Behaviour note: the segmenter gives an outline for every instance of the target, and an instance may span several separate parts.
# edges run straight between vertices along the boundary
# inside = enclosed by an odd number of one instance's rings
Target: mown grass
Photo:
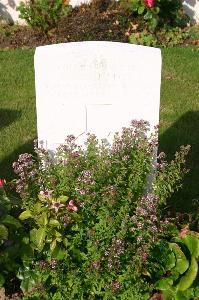
[[[32,147],[32,141],[36,135],[36,121],[35,98],[34,83],[33,50],[0,50],[0,142],[0,177],[11,178],[13,177],[12,169],[11,167],[12,163],[20,152],[31,151]]]
[[[188,167],[190,168],[190,172],[184,181],[183,188],[172,200],[175,207],[188,210],[191,209],[193,199],[198,198],[199,200],[199,48],[195,47],[189,47],[185,48],[170,48],[162,50],[163,56],[163,64],[162,79],[161,98],[160,121],[160,149],[164,150],[170,159],[178,147],[183,144],[190,144],[192,148],[188,160]]]
[[[183,189],[172,199],[172,206],[177,209],[190,210],[192,201],[195,197],[199,199],[199,53],[198,48],[189,46],[184,48],[170,48],[162,50],[163,62],[161,97],[160,122],[160,149],[166,152],[170,159],[180,144],[189,144],[193,147],[188,160],[188,165],[191,171],[185,180],[183,185]],[[35,97],[34,85],[33,50],[17,49],[19,50],[0,50],[0,151],[0,178],[12,179],[13,175],[11,166],[13,161],[15,161],[20,153],[32,151],[32,142],[36,135],[36,120]]]

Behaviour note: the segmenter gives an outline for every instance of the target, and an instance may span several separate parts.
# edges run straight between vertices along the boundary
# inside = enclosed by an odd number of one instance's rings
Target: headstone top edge
[[[40,46],[36,47],[35,54],[36,56],[38,52],[43,52],[55,50],[69,49],[73,49],[75,48],[77,49],[81,47],[81,51],[84,47],[84,49],[89,49],[89,48],[94,46],[99,47],[102,49],[106,46],[107,48],[111,47],[112,48],[126,50],[136,50],[134,49],[145,51],[152,53],[156,53],[156,55],[161,55],[161,49],[153,47],[146,46],[134,44],[106,41],[82,41],[80,42],[75,42],[63,43],[55,44]]]

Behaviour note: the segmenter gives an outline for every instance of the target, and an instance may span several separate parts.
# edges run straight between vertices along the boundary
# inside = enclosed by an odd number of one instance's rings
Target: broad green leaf
[[[43,204],[39,202],[37,202],[34,206],[34,214],[40,214],[42,212],[43,208]]]
[[[54,239],[50,245],[50,249],[52,253],[53,252],[57,244],[56,238],[55,241]]]
[[[31,211],[29,210],[27,210],[23,212],[19,215],[19,219],[21,220],[25,220],[32,217]]]
[[[0,224],[0,239],[8,239],[8,230],[4,225]]]
[[[183,277],[181,278],[179,283],[178,286],[177,285],[179,291],[184,291],[188,289],[193,283],[196,278],[198,270],[198,265],[197,261],[195,257],[192,257],[191,259],[191,263],[189,268]]]
[[[5,215],[7,216],[1,221],[6,225],[12,225],[16,227],[17,228],[23,227],[22,226],[18,220],[13,217],[9,215]]]
[[[176,260],[175,256],[173,252],[171,252],[168,256],[166,268],[168,270],[170,270],[175,267],[176,261]]]
[[[169,278],[163,278],[165,279],[161,279],[157,281],[155,285],[157,289],[164,290],[168,290],[173,284],[173,280]]]
[[[164,290],[163,293],[163,299],[166,300],[174,300],[175,298],[176,291],[171,288],[172,289],[166,290]]]
[[[30,239],[33,244],[39,252],[42,251],[43,247],[44,247],[46,234],[45,228],[40,228],[38,229],[34,229],[30,231]]]
[[[186,245],[190,252],[193,257],[194,255],[197,259],[199,256],[199,238],[196,234],[195,236],[189,234],[182,238],[182,239],[185,245]]]
[[[62,234],[60,232],[56,231],[55,230],[55,234],[56,238],[62,238]]]
[[[182,274],[185,273],[189,266],[189,262],[186,257],[184,253],[182,251],[179,245],[175,243],[171,243],[170,242],[169,247],[174,253],[176,258],[176,262],[175,269],[178,273]]]
[[[53,252],[52,253],[52,257],[58,260],[62,260],[63,259],[67,256],[68,256],[68,255],[65,249],[61,248],[57,246],[56,246]]]
[[[47,213],[44,212],[43,214],[42,212],[42,216],[41,214],[37,220],[37,224],[40,226],[46,226],[48,224],[48,220]]]
[[[60,224],[58,220],[54,219],[50,219],[49,224],[49,226],[54,226],[52,227],[56,226],[54,227],[60,226]]]
[[[30,241],[35,245],[38,243],[36,242],[37,236],[37,229],[35,228],[31,230],[30,233]]]
[[[188,289],[188,290],[181,292],[183,291],[177,291],[176,296],[176,300],[187,300],[194,299],[194,293],[193,289]]]

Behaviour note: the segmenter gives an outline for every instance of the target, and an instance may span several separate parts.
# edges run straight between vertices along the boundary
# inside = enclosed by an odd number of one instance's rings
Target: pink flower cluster
[[[68,205],[67,208],[68,210],[72,211],[77,212],[78,209],[73,200],[70,200]]]
[[[144,2],[145,6],[149,8],[153,8],[155,5],[155,0],[144,0]]]

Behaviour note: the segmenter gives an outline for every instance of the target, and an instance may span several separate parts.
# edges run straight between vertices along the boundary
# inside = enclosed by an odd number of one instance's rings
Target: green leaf
[[[62,235],[59,231],[55,231],[56,240],[57,239],[62,239]]]
[[[157,281],[155,286],[156,286],[157,289],[164,290],[168,290],[173,284],[173,280],[169,278],[163,278],[165,279],[161,279]]]
[[[29,292],[31,292],[34,287],[36,284],[35,280],[33,278],[29,277],[28,278],[24,278],[21,283],[20,287],[24,293]]]
[[[69,246],[69,242],[67,238],[64,238],[63,241],[64,246],[67,248]]]
[[[52,241],[50,245],[50,249],[52,253],[53,252],[57,244],[57,243],[56,239]]]
[[[156,18],[152,18],[150,21],[150,28],[153,32],[154,31],[158,24],[158,20]],[[173,192],[173,187],[172,186],[168,184],[168,188],[170,192]]]
[[[129,42],[132,44],[136,44],[137,42],[137,37],[136,39],[135,34],[131,34],[129,38]]]
[[[145,7],[144,6],[140,6],[138,9],[138,13],[139,15],[143,14],[143,13],[145,9]]]
[[[195,296],[198,297],[199,297],[199,286],[195,288]]]
[[[3,287],[4,283],[5,283],[5,279],[3,275],[1,273],[0,275],[0,288]]]
[[[21,223],[16,219],[13,217],[9,215],[5,215],[7,216],[1,221],[6,225],[12,225],[16,227],[17,228],[18,228],[22,227]]]
[[[43,208],[43,204],[39,202],[37,202],[34,206],[34,214],[40,214],[42,212]]]
[[[58,260],[61,260],[67,257],[65,256],[69,256],[68,255],[65,249],[61,248],[57,246],[56,246],[53,252],[52,253],[52,257]]]
[[[199,237],[196,236],[198,235],[192,235],[188,234],[188,235],[182,238],[182,240],[189,250],[192,256],[195,256],[197,259],[199,256]]]
[[[171,288],[172,289],[166,290],[164,290],[163,293],[163,299],[166,300],[174,300],[175,298],[175,294],[176,294],[175,290]]]
[[[188,289],[188,290],[181,292],[183,291],[177,291],[176,296],[176,300],[188,300],[193,299],[194,294],[192,289]]]
[[[176,260],[175,256],[173,252],[171,252],[168,256],[166,268],[168,270],[170,270],[175,267],[176,261]]]
[[[38,251],[41,252],[43,249],[45,242],[46,233],[45,228],[40,228],[38,229],[34,229],[30,231],[30,239],[33,244],[33,246],[35,246]]]
[[[24,236],[22,239],[23,243],[25,244],[29,244],[30,240],[29,241],[29,236]]]
[[[19,219],[21,220],[25,220],[32,217],[31,211],[29,210],[27,210],[23,212],[19,215]]]
[[[156,14],[158,14],[160,12],[160,8],[157,6],[153,8],[153,12]]]
[[[179,291],[184,291],[188,289],[193,283],[197,275],[198,269],[198,265],[197,261],[195,257],[192,257],[190,266],[188,270],[182,278],[181,278],[179,283],[177,287]]]
[[[80,231],[80,229],[78,225],[79,224],[76,224],[72,226],[71,229],[76,232]]]
[[[169,247],[174,253],[176,258],[176,263],[175,270],[179,273],[181,274],[185,273],[189,266],[189,262],[186,257],[184,253],[182,251],[179,245],[175,243],[171,243],[170,242]]]
[[[30,262],[32,261],[34,257],[34,253],[32,247],[31,249],[30,245],[28,245],[24,244],[22,248],[21,255],[21,259],[22,257],[23,262]]]
[[[50,197],[47,198],[43,195],[39,194],[38,197],[39,200],[43,202],[47,202],[51,199],[52,201],[52,198]]]
[[[8,239],[8,230],[4,225],[0,224],[0,239]]]
[[[49,223],[49,227],[50,226],[56,227],[61,225],[60,224],[58,220],[54,219],[50,219]]]
[[[39,218],[37,220],[37,224],[40,226],[46,226],[48,223],[48,218],[47,213],[43,212],[45,213],[42,213],[41,217],[40,215]]]

